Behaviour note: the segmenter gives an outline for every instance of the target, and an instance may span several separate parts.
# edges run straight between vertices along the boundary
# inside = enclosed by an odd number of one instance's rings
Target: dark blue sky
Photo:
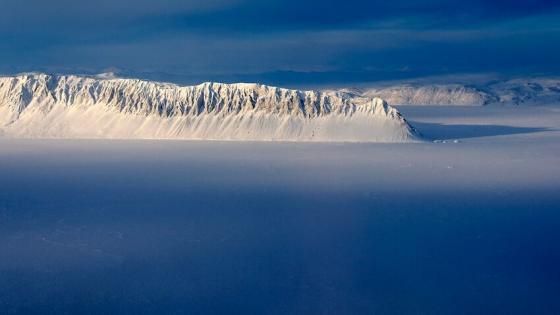
[[[530,1],[438,0],[429,1],[327,0],[320,1],[290,0],[257,1],[253,0],[153,0],[104,0],[88,1],[0,0],[0,73],[43,71],[65,73],[95,73],[117,69],[121,74],[188,83],[210,80],[231,81],[259,81],[283,85],[340,83],[467,73],[499,73],[508,75],[555,74],[560,73],[560,1],[534,0]]]

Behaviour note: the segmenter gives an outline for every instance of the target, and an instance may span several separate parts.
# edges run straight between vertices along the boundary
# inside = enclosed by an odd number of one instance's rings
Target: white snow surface
[[[350,96],[344,93],[292,90],[256,84],[235,84],[205,83],[195,86],[180,86],[175,84],[116,78],[112,75],[99,75],[95,77],[33,73],[14,76],[0,77],[0,136],[20,138],[83,138],[248,140],[380,142],[408,142],[417,140],[417,134],[396,109],[389,106],[382,99],[359,96]]]
[[[515,79],[500,79],[483,82],[463,83],[440,83],[436,84],[424,81],[414,82],[383,83],[376,86],[369,86],[358,88],[346,88],[338,91],[349,97],[366,97],[370,98],[377,97],[384,99],[391,105],[487,105],[497,104],[506,105],[543,105],[556,104],[560,103],[560,79],[554,78],[519,78]]]
[[[423,134],[439,141],[403,144],[387,143],[342,143],[175,141],[144,140],[0,139],[0,314],[98,313],[103,314],[164,314],[177,310],[184,314],[249,313],[302,314],[409,314],[413,313],[478,314],[483,306],[487,314],[560,314],[558,265],[560,256],[560,106],[405,106],[398,108],[415,125],[421,122]]]

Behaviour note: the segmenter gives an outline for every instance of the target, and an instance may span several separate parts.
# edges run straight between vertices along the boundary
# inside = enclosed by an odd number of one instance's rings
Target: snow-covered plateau
[[[389,106],[382,99],[357,96],[348,97],[346,93],[292,90],[256,84],[235,84],[205,83],[194,86],[180,86],[173,84],[98,76],[94,77],[66,75],[24,74],[0,78],[0,135],[18,138],[88,138],[242,140],[319,141],[380,142],[408,142],[417,140],[417,134],[396,109]]]

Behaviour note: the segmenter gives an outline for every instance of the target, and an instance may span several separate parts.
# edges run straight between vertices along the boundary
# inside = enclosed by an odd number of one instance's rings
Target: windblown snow
[[[94,77],[63,75],[25,74],[0,78],[0,135],[23,138],[110,138],[165,139],[246,140],[321,141],[407,142],[416,140],[416,133],[397,110],[379,98],[357,97],[347,97],[343,93],[293,90],[254,84],[234,84],[206,83],[195,86],[179,86],[175,84],[98,76]]]

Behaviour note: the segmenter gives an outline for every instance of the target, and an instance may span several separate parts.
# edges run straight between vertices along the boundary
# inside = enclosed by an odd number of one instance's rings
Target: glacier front
[[[262,85],[241,83],[236,84],[206,83],[194,86],[185,86],[132,79],[33,73],[0,77],[0,135],[17,138],[101,138],[124,139],[193,139],[216,140],[296,141],[409,142],[419,140],[417,133],[407,122],[398,111],[379,98],[359,97],[349,97],[343,93],[293,90]]]

